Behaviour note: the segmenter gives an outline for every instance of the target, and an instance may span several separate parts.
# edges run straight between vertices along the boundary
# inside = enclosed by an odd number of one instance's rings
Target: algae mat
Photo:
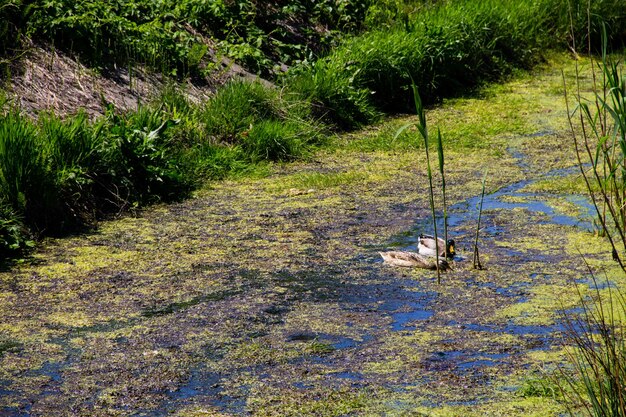
[[[563,66],[570,82],[574,64],[561,55],[536,72],[486,90],[476,97],[448,101],[428,112],[430,127],[440,126],[445,138],[451,235],[457,242],[459,255],[439,286],[433,271],[398,269],[381,264],[378,251],[393,247],[411,248],[419,231],[430,231],[426,172],[423,151],[414,144],[415,132],[393,140],[393,131],[412,117],[393,119],[371,129],[337,138],[334,145],[303,163],[272,167],[269,177],[219,183],[178,204],[154,207],[137,216],[104,223],[92,234],[46,242],[30,263],[0,275],[0,415],[5,416],[403,416],[430,415],[557,416],[565,410],[556,399],[529,385],[564,360],[561,312],[577,312],[579,292],[588,288],[588,272],[577,251],[581,250],[594,267],[614,268],[607,248],[592,234],[588,208],[580,192],[560,84]],[[471,250],[477,200],[485,167],[490,172],[480,245],[484,271],[471,268]]]

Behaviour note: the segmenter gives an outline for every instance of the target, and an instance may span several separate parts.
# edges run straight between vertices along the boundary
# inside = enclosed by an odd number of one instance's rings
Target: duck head
[[[448,258],[453,258],[455,255],[455,242],[453,239],[449,239],[446,243],[446,253]]]

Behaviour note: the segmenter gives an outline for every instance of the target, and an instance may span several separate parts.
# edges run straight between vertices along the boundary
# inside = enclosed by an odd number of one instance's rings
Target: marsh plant
[[[583,307],[583,313],[577,317],[566,321],[568,338],[574,342],[575,350],[568,350],[569,368],[561,368],[559,388],[566,399],[566,406],[571,416],[587,415],[598,417],[626,417],[626,340],[624,332],[624,313],[626,309],[626,300],[621,292],[608,283],[599,282],[590,267],[589,269],[593,282],[592,289],[594,297],[585,296],[579,292],[579,296]],[[575,377],[571,374],[573,369]]]
[[[429,135],[427,126],[426,113],[417,87],[414,83],[412,87],[414,98],[415,109],[418,117],[418,123],[409,123],[399,129],[396,133],[396,138],[408,128],[414,126],[418,131],[424,142],[426,159],[426,165],[429,184],[429,200],[432,217],[433,228],[435,241],[435,253],[439,255],[439,246],[437,220],[435,204],[434,193],[433,176],[430,159],[429,142]],[[438,155],[440,172],[442,177],[442,190],[444,205],[443,211],[444,213],[444,227],[447,243],[447,210],[445,206],[445,189],[444,166],[445,160],[441,133],[439,129],[437,135]],[[441,279],[439,262],[435,262],[436,268],[438,285]]]
[[[626,273],[626,265],[623,261],[623,255],[626,251],[626,79],[623,74],[622,65],[607,55],[605,42],[600,62],[593,72],[593,86],[594,96],[590,101],[584,96],[579,82],[575,94],[577,106],[573,111],[569,111],[569,120],[581,173],[587,187],[602,230],[612,246],[613,257]]]
[[[482,214],[483,204],[485,192],[485,188],[487,175],[487,171],[485,171],[482,182],[481,198],[479,203],[477,225],[475,235],[473,255],[473,267],[476,269],[483,269],[482,265],[480,261],[478,244],[480,229]]]
[[[603,234],[610,243],[613,259],[620,264],[622,272],[626,274],[626,268],[622,258],[626,250],[626,79],[623,74],[621,64],[613,60],[607,53],[606,35],[604,38],[601,59],[593,70],[593,98],[586,97],[580,81],[576,85],[575,98],[577,105],[573,112],[568,108],[570,124],[579,166],[598,218]],[[595,291],[594,298],[580,296],[584,311],[580,317],[566,320],[570,325],[569,339],[576,348],[570,355],[570,367],[562,372],[571,390],[562,390],[568,400],[568,407],[571,415],[612,416],[626,416],[626,336],[624,332],[624,318],[626,310],[626,301],[622,293],[614,287],[608,276],[605,288],[601,290],[592,269],[587,265],[594,282]],[[570,369],[575,371],[572,377]]]

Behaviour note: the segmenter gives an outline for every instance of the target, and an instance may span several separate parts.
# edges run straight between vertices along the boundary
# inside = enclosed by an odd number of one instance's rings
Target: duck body
[[[402,267],[415,267],[432,270],[437,269],[436,261],[438,261],[440,270],[446,270],[450,268],[450,266],[445,258],[441,257],[436,258],[433,256],[426,256],[419,253],[403,251],[390,251],[388,252],[379,252],[385,262],[391,265]]]
[[[447,242],[440,238],[437,238],[437,245],[434,237],[430,235],[426,235],[420,234],[419,236],[417,248],[419,254],[430,256],[435,256],[438,248],[439,253],[438,256],[442,257],[453,258],[455,254],[455,244],[454,240],[450,239]]]

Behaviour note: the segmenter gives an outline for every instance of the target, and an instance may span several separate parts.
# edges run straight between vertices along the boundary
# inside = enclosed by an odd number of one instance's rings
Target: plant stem
[[[446,254],[447,256],[448,228],[447,204],[446,201],[446,186],[444,170],[444,164],[445,160],[443,146],[443,142],[440,130],[438,127],[437,132],[438,155],[439,159],[439,168],[441,177],[442,185],[443,208],[444,226],[444,239],[446,246]]]
[[[482,265],[481,265],[479,257],[478,242],[482,213],[483,203],[485,191],[485,187],[487,175],[487,169],[485,171],[482,183],[482,189],[481,198],[479,206],[479,212],[478,216],[476,232],[475,237],[474,246],[473,265],[475,269],[482,269]]]
[[[441,274],[439,264],[439,246],[437,230],[437,225],[434,198],[432,174],[431,164],[430,163],[429,150],[428,131],[427,129],[425,111],[417,88],[414,83],[412,86],[413,90],[416,110],[419,120],[419,124],[417,128],[424,140],[427,164],[427,171],[429,182],[429,190],[430,204],[432,216],[435,242],[435,262],[437,274],[437,283],[440,284],[441,280]]]

